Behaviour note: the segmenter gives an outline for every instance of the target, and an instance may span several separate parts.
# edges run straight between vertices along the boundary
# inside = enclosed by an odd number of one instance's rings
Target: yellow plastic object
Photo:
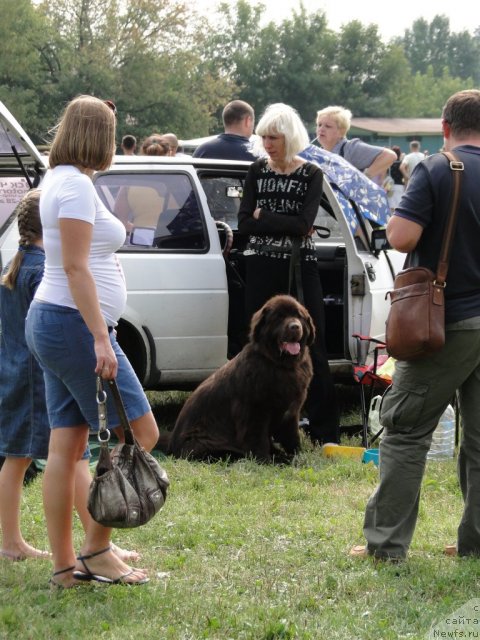
[[[359,447],[347,446],[330,444],[326,444],[322,446],[322,453],[327,457],[345,457],[356,458],[361,459],[363,455],[366,450],[364,447]]]
[[[395,368],[396,361],[393,357],[389,357],[377,370],[377,375],[390,381],[392,380]]]

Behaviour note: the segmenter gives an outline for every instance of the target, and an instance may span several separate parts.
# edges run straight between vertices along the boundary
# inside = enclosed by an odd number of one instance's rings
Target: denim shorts
[[[41,365],[44,373],[47,409],[51,428],[78,426],[87,423],[92,431],[98,431],[98,406],[96,400],[96,360],[93,337],[78,310],[71,308],[33,300],[26,319],[26,338],[28,346]],[[109,331],[110,341],[118,361],[117,384],[121,394],[127,415],[130,421],[140,418],[150,411],[150,406],[142,387],[130,363],[117,342],[115,331]],[[119,426],[120,422],[110,390],[105,384],[107,395],[107,417],[109,429]]]

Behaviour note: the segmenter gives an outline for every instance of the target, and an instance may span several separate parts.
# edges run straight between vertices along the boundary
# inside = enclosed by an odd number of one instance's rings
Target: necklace
[[[304,163],[297,160],[299,159],[295,159],[289,163],[288,163],[283,166],[281,166],[273,162],[269,159],[268,163],[272,171],[276,173],[283,174],[287,174],[287,175],[291,173]]]

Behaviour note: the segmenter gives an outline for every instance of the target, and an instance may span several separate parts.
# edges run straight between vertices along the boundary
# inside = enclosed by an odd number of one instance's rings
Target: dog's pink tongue
[[[284,342],[283,345],[283,350],[288,352],[291,355],[298,355],[300,351],[300,343],[296,342]]]

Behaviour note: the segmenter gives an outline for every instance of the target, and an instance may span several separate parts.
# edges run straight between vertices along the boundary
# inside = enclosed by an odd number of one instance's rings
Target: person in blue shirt
[[[464,504],[462,517],[458,527],[456,545],[448,545],[444,551],[450,555],[480,557],[480,433],[478,417],[480,413],[480,254],[478,248],[480,224],[480,192],[478,188],[478,178],[480,171],[480,91],[472,89],[455,93],[447,101],[442,112],[442,126],[445,150],[454,153],[458,162],[451,165],[442,153],[434,154],[421,162],[414,168],[403,196],[387,226],[387,238],[392,248],[404,253],[414,253],[417,265],[434,271],[441,251],[444,230],[450,211],[453,186],[452,169],[461,171],[462,179],[458,216],[451,249],[445,293],[445,343],[442,349],[427,357],[412,361],[397,361],[392,385],[383,397],[379,418],[386,431],[380,445],[380,482],[366,505],[363,530],[367,544],[353,546],[350,553],[355,556],[397,561],[407,556],[414,533],[420,506],[421,487],[427,456],[437,424],[454,395],[458,393],[462,429],[458,461],[458,475]]]
[[[19,560],[31,557],[48,557],[48,552],[37,549],[25,541],[20,530],[20,504],[24,476],[33,459],[43,459],[47,457],[50,432],[44,397],[44,387],[42,370],[27,347],[25,339],[25,318],[32,299],[44,272],[44,254],[42,238],[42,229],[39,213],[39,190],[30,190],[18,206],[18,224],[20,239],[18,251],[4,269],[0,289],[0,317],[1,325],[0,358],[0,455],[5,458],[0,474],[0,522],[2,533],[2,544],[0,556],[7,559]]]
[[[246,102],[239,100],[234,100],[226,105],[223,111],[222,116],[225,133],[221,134],[214,139],[204,143],[197,148],[192,157],[220,159],[243,160],[249,161],[257,159],[251,150],[250,141],[254,127],[255,116],[253,108]]]

